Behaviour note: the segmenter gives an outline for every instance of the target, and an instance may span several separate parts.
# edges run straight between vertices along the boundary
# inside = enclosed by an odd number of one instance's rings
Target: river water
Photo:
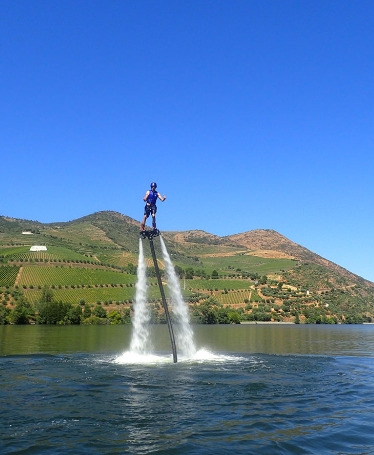
[[[275,324],[250,324],[237,326],[193,326],[194,339],[197,350],[193,358],[178,357],[178,363],[173,363],[167,326],[152,326],[153,352],[145,358],[136,358],[129,352],[131,326],[48,327],[44,326],[0,326],[0,454],[7,454],[204,454],[374,454],[374,326],[315,326]]]

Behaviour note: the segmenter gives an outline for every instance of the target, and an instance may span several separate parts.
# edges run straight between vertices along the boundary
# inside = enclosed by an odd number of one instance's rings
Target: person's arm
[[[165,201],[166,197],[167,196],[163,196],[159,193],[158,192],[158,197],[163,203]]]
[[[148,190],[143,198],[144,201],[146,202],[150,192],[148,191],[150,190]]]

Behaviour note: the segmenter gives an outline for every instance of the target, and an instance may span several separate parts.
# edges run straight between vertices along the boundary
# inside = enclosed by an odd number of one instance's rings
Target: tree
[[[236,311],[229,311],[228,314],[228,318],[230,323],[236,324],[240,324],[241,320],[239,313]]]
[[[153,266],[149,267],[147,267],[147,269],[146,273],[147,277],[156,277],[155,267]]]
[[[194,273],[194,272],[193,268],[189,267],[185,269],[185,278],[188,279],[193,279]]]
[[[217,309],[218,303],[215,299],[211,297],[201,304],[198,308],[198,310],[200,318],[200,322],[203,324],[216,324],[217,322]]]
[[[42,293],[41,299],[36,305],[38,311],[38,315],[37,320],[40,324],[50,324],[65,323],[69,321],[67,316],[69,311],[73,306],[69,303],[63,303],[62,301],[56,302],[54,299],[54,295],[52,291],[45,286],[44,287]],[[72,315],[73,319],[76,320],[76,318]]]
[[[0,325],[4,325],[8,323],[8,317],[10,313],[11,310],[8,308],[4,306],[0,306]]]
[[[131,317],[130,308],[125,308],[123,311],[123,323],[131,323]]]
[[[82,311],[81,307],[79,305],[75,305],[69,309],[65,318],[66,322],[71,324],[75,324],[77,325],[81,323]]]
[[[196,276],[200,276],[199,277],[204,279],[207,278],[207,275],[205,270],[203,269],[199,269],[195,271]]]
[[[106,318],[107,316],[107,314],[105,310],[99,305],[98,305],[94,308],[93,313],[93,315],[98,317],[101,318]]]
[[[183,278],[184,274],[184,272],[183,268],[177,265],[174,266],[176,267],[174,267],[176,275],[180,277],[178,278]]]
[[[128,273],[134,275],[138,274],[137,273],[137,269],[136,266],[132,263],[128,263],[126,267],[127,274]]]
[[[45,286],[44,287],[42,291],[42,295],[40,301],[41,302],[49,303],[53,302],[54,298],[54,295],[52,291]]]
[[[363,323],[363,319],[361,315],[355,314],[347,314],[345,318],[345,323],[348,324],[361,324]]]
[[[213,270],[211,276],[212,279],[217,279],[219,278],[219,274],[218,274],[217,270]]]
[[[218,324],[227,324],[229,323],[228,310],[225,308],[220,308],[216,310],[216,319]]]
[[[9,315],[9,321],[15,324],[21,324],[19,325],[29,324],[31,319],[35,318],[35,313],[33,308],[22,296],[17,302],[17,303]]]
[[[72,306],[70,303],[65,303],[61,301],[58,302],[52,301],[50,302],[40,302],[37,304],[38,314],[38,322],[41,324],[55,324],[62,323],[62,324],[67,322],[67,317],[68,313]]]
[[[260,286],[261,285],[265,285],[267,282],[267,276],[265,275],[261,277],[259,281]]]
[[[85,319],[89,318],[92,314],[90,307],[87,305],[85,305],[83,311],[83,319]]]
[[[122,322],[122,317],[118,310],[112,310],[110,311],[109,311],[107,316],[110,322],[110,324],[114,325],[121,324]]]

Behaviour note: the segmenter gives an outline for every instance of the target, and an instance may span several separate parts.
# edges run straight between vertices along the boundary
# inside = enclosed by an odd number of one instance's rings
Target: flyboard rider
[[[145,232],[145,226],[147,218],[151,215],[152,217],[152,226],[154,231],[157,231],[156,224],[156,216],[157,208],[156,203],[159,198],[163,203],[166,199],[166,196],[162,196],[157,190],[157,186],[156,182],[152,182],[150,186],[151,186],[151,190],[148,190],[143,198],[146,203],[144,210],[144,216],[142,221],[141,226],[140,232],[141,234]]]

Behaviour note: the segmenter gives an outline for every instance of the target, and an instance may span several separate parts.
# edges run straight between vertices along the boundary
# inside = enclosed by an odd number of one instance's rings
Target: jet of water
[[[187,305],[184,301],[182,295],[179,281],[165,244],[161,236],[160,235],[161,248],[166,267],[166,272],[167,284],[170,291],[172,304],[173,304],[173,314],[176,320],[174,325],[176,334],[176,342],[178,350],[184,356],[191,358],[196,352],[196,348],[194,342],[194,338],[192,329],[190,325],[189,310]]]
[[[147,304],[147,293],[146,270],[146,265],[143,248],[142,240],[139,238],[139,253],[137,273],[136,293],[135,298],[134,309],[133,326],[132,339],[130,345],[130,351],[139,354],[145,354],[151,352],[150,325],[150,319],[151,317],[149,307]]]

